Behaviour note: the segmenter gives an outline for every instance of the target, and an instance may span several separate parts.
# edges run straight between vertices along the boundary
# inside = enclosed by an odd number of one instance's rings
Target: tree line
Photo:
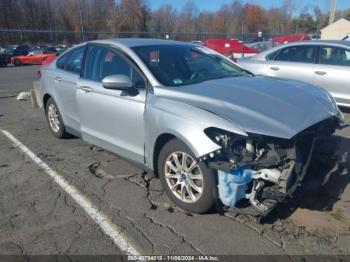
[[[185,40],[194,39],[210,33],[225,34],[238,37],[243,34],[250,34],[255,35],[260,31],[267,34],[305,33],[315,33],[328,24],[329,15],[316,6],[306,6],[301,9],[295,5],[295,1],[289,0],[282,0],[280,7],[266,9],[259,5],[243,2],[239,0],[235,0],[223,5],[216,11],[200,11],[198,7],[194,1],[187,1],[182,10],[177,10],[172,4],[164,4],[155,10],[151,10],[147,1],[141,0],[86,0],[0,0],[0,29],[13,30],[42,30],[55,31],[96,32],[86,38],[105,38],[104,32],[116,36],[123,31],[122,36],[141,36],[137,32],[143,32],[144,36],[155,36],[159,33],[174,35]],[[340,10],[336,12],[336,19],[344,17],[350,20],[350,8],[346,10]],[[61,36],[47,34],[46,38],[54,37],[57,41],[57,37],[74,40],[78,36],[61,33]],[[21,32],[21,37],[33,41],[44,38],[40,34],[33,33],[26,37]]]

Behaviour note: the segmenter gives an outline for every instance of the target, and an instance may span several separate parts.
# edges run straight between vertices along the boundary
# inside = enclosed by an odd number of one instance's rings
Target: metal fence
[[[170,39],[184,41],[200,41],[217,38],[224,39],[236,39],[247,42],[256,40],[258,37],[258,33],[232,33],[200,32],[196,33],[188,32],[101,32],[60,31],[40,30],[0,29],[0,46],[5,46],[9,44],[30,44],[28,45],[37,44],[75,44],[84,41],[100,39],[125,38],[135,37],[142,38],[149,38]],[[267,39],[273,39],[274,36],[287,35],[288,33],[285,34],[264,34],[263,37]]]

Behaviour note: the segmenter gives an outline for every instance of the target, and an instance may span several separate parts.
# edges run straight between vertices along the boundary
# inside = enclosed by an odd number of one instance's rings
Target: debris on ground
[[[101,178],[113,179],[115,178],[111,175],[107,173],[100,167],[101,163],[100,162],[96,162],[88,166],[88,168],[91,174],[95,175],[96,177]]]
[[[17,97],[17,101],[26,100],[27,100],[31,98],[31,93],[29,92],[22,92],[20,93],[19,93]]]

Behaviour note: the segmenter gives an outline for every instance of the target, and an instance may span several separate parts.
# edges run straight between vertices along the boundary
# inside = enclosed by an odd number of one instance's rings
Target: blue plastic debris
[[[232,173],[228,173],[218,170],[218,181],[219,197],[223,204],[231,207],[235,206],[238,201],[246,197],[246,192],[247,186],[252,180],[252,170],[248,169],[240,170],[242,169],[232,170]]]

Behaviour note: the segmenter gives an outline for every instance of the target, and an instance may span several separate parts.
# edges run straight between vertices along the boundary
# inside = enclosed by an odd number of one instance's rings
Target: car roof
[[[350,43],[346,41],[340,40],[310,40],[306,41],[303,41],[293,42],[283,45],[286,46],[290,46],[294,44],[297,45],[309,44],[318,45],[330,44],[331,45],[341,45],[345,46],[350,47]]]
[[[91,41],[91,43],[95,43],[114,44],[118,43],[120,44],[129,47],[143,46],[156,45],[169,45],[173,44],[180,45],[194,45],[194,44],[186,42],[177,41],[171,40],[158,39],[142,38],[117,38],[119,39],[103,40],[99,40]]]

